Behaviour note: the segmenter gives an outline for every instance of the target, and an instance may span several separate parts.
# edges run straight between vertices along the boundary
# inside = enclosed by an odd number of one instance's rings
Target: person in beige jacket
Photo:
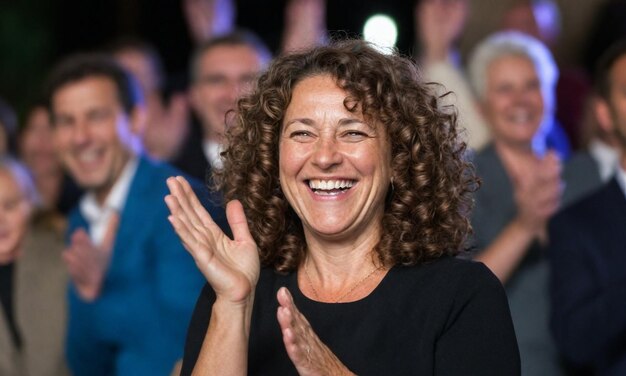
[[[23,165],[9,157],[0,157],[0,376],[61,376],[68,375],[64,354],[64,343],[66,312],[66,297],[67,273],[61,259],[63,244],[62,231],[58,221],[47,214],[37,212],[38,196],[29,174]]]

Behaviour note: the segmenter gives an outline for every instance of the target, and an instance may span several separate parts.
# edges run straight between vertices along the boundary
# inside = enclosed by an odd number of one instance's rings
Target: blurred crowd
[[[220,169],[223,134],[240,96],[245,95],[274,56],[326,43],[334,35],[326,29],[326,0],[286,0],[284,26],[280,51],[271,51],[255,31],[236,26],[237,3],[233,0],[180,0],[194,49],[189,56],[186,88],[166,95],[169,78],[157,49],[150,42],[131,35],[61,59],[41,86],[41,97],[19,118],[5,98],[0,101],[0,375],[131,375],[176,373],[176,363],[182,356],[185,331],[203,279],[169,225],[164,201],[166,176],[181,174],[194,178],[199,192],[211,186],[211,169]],[[458,118],[482,187],[476,192],[472,222],[474,237],[465,256],[486,264],[506,288],[520,351],[523,375],[626,375],[626,251],[626,108],[626,0],[596,1],[585,30],[578,31],[589,47],[578,64],[560,62],[554,57],[567,55],[568,20],[562,7],[573,3],[553,0],[521,0],[498,2],[499,12],[484,6],[493,2],[465,0],[419,0],[414,3],[415,47],[413,56],[430,88],[442,96]],[[206,190],[207,205],[218,220],[223,217],[220,201]],[[468,47],[462,36],[482,34],[480,42]]]

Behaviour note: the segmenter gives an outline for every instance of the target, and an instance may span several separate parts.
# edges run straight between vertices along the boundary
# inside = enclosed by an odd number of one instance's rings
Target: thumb
[[[246,217],[241,202],[237,200],[234,200],[227,203],[226,210],[226,214],[228,222],[233,234],[234,240],[239,241],[254,241],[250,233]]]

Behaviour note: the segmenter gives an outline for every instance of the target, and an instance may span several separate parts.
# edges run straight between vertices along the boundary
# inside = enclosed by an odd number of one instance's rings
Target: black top
[[[21,340],[14,316],[13,301],[13,295],[14,286],[13,282],[14,268],[14,263],[8,263],[10,264],[0,265],[0,303],[11,333],[13,341],[17,348],[21,348]]]
[[[520,375],[520,362],[516,339],[505,294],[501,285],[494,275],[482,264],[453,258],[444,258],[429,264],[413,267],[393,267],[372,293],[359,301],[348,303],[323,303],[314,301],[302,295],[297,283],[297,273],[280,275],[270,269],[263,268],[256,289],[249,344],[248,375],[298,375],[286,353],[276,315],[277,307],[276,292],[282,286],[286,286],[292,294],[296,305],[308,320],[319,337],[352,372],[363,375]],[[215,296],[210,286],[206,285],[198,300],[188,333],[185,350],[182,375],[190,375],[197,359],[208,325]]]

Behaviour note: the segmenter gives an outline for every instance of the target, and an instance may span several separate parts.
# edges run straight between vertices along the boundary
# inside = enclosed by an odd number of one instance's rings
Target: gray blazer
[[[523,375],[528,376],[560,375],[562,372],[556,348],[550,335],[548,322],[549,312],[548,281],[549,274],[548,262],[543,248],[536,241],[530,248],[505,286],[519,346]],[[517,209],[514,199],[513,185],[493,145],[489,145],[475,156],[473,161],[478,175],[482,181],[482,185],[475,195],[475,206],[472,216],[475,252],[480,252],[492,242],[516,215]],[[566,207],[600,186],[601,181],[595,164],[588,154],[576,154],[565,164],[562,174],[562,178],[565,184],[562,201],[562,208]]]
[[[14,275],[14,300],[15,318],[22,341],[21,351],[14,346],[4,313],[0,315],[0,376],[62,376],[69,375],[66,365],[64,353],[64,344],[66,325],[66,291],[68,280],[66,269],[61,258],[61,253],[64,248],[63,235],[43,226],[35,225],[25,239],[23,253],[15,264]]]

